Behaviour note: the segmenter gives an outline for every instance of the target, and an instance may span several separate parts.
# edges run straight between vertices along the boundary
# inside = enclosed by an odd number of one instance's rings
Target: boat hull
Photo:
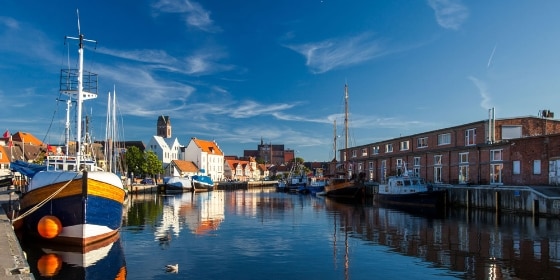
[[[359,199],[365,197],[365,186],[361,183],[350,180],[346,180],[342,181],[335,181],[325,187],[325,192],[327,197],[335,198],[354,199]]]
[[[435,207],[433,208],[443,207],[445,204],[446,194],[446,190],[436,190],[432,191],[420,192],[415,193],[403,194],[376,194],[375,196],[376,200],[380,203],[398,206],[419,207]]]
[[[213,182],[209,176],[205,176],[195,175],[191,177],[191,178],[194,190],[194,191],[199,192],[212,191],[214,187],[214,186]]]
[[[107,172],[91,172],[84,176],[75,172],[41,172],[33,177],[34,181],[42,182],[48,178],[54,178],[55,174],[48,173],[58,173],[61,179],[42,185],[35,184],[30,186],[30,190],[24,193],[20,201],[22,215],[28,215],[23,217],[23,225],[26,233],[56,243],[85,246],[95,243],[115,235],[121,227],[122,221],[124,202],[126,194],[119,179],[115,174]],[[59,219],[63,230],[56,237],[50,238],[42,238],[37,228],[40,219],[46,216],[54,216]],[[73,174],[75,179],[64,180]],[[54,197],[50,198],[55,192],[58,192]]]
[[[165,192],[169,194],[172,193],[178,193],[189,192],[193,191],[193,185],[191,180],[187,178],[181,177],[171,177],[173,178],[169,178],[165,184]]]

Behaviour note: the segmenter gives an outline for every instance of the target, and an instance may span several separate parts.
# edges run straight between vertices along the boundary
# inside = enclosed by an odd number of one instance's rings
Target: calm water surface
[[[560,223],[559,219],[523,217],[489,212],[448,209],[443,213],[420,213],[416,210],[406,211],[381,207],[370,201],[359,203],[347,203],[319,197],[275,192],[272,187],[242,191],[215,191],[206,193],[167,195],[146,194],[130,196],[120,237],[93,248],[86,248],[87,252],[72,252],[68,249],[34,244],[23,239],[22,246],[28,255],[29,262],[36,279],[560,279]],[[175,273],[165,272],[166,264],[178,264],[179,270]]]

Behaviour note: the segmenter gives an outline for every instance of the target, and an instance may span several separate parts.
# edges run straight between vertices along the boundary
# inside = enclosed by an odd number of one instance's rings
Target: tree
[[[138,147],[133,146],[128,148],[125,154],[126,162],[127,167],[128,165],[128,171],[138,175],[144,174],[142,167],[145,162],[144,156],[143,154]]]
[[[145,159],[145,163],[144,167],[146,168],[144,174],[148,174],[153,176],[157,174],[161,174],[164,173],[163,166],[162,162],[158,159],[157,155],[152,151],[147,151],[144,153]]]

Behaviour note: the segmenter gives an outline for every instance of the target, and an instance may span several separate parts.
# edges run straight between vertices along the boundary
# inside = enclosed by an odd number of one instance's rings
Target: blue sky
[[[344,84],[349,86],[350,145],[354,146],[485,119],[489,108],[496,108],[496,118],[535,115],[545,108],[555,112],[559,106],[560,78],[560,1],[504,1],[410,0],[380,1],[371,0],[201,1],[177,0],[145,1],[38,1],[0,1],[0,99],[4,105],[0,125],[4,130],[29,132],[51,143],[61,143],[64,126],[65,106],[57,103],[60,69],[76,66],[77,45],[72,41],[65,43],[64,36],[77,36],[77,9],[79,9],[81,30],[87,39],[97,40],[97,45],[87,43],[85,53],[85,69],[99,74],[99,98],[84,102],[84,112],[91,116],[93,138],[103,140],[105,133],[107,93],[115,88],[125,139],[148,142],[155,133],[158,115],[170,116],[175,137],[185,146],[192,136],[207,140],[215,139],[226,155],[242,155],[244,149],[255,149],[261,139],[296,150],[296,155],[308,161],[330,160],[334,157],[333,146],[334,120],[339,136],[343,134]]]

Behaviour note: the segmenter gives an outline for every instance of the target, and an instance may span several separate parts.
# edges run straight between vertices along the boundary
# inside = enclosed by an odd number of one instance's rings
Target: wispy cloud
[[[462,4],[460,0],[428,0],[429,5],[435,12],[436,19],[439,25],[443,27],[443,28],[456,30],[460,28],[461,26],[469,16],[469,11],[467,7]]]
[[[306,59],[306,65],[310,68],[313,73],[320,74],[338,68],[358,64],[388,53],[381,47],[381,40],[374,38],[369,32],[352,37],[327,40],[320,42],[309,43],[298,45],[287,45],[286,47],[295,51],[303,55]]]
[[[482,81],[473,76],[469,76],[468,79],[472,81],[474,85],[478,88],[481,98],[480,106],[484,109],[489,109],[492,107],[491,104],[491,99],[489,94],[487,88],[486,84]]]
[[[215,25],[213,21],[210,17],[210,12],[206,11],[199,3],[193,1],[187,0],[160,0],[155,3],[151,6],[158,12],[169,13],[174,13],[181,14],[184,20],[188,25],[207,32],[220,32],[222,29]]]

